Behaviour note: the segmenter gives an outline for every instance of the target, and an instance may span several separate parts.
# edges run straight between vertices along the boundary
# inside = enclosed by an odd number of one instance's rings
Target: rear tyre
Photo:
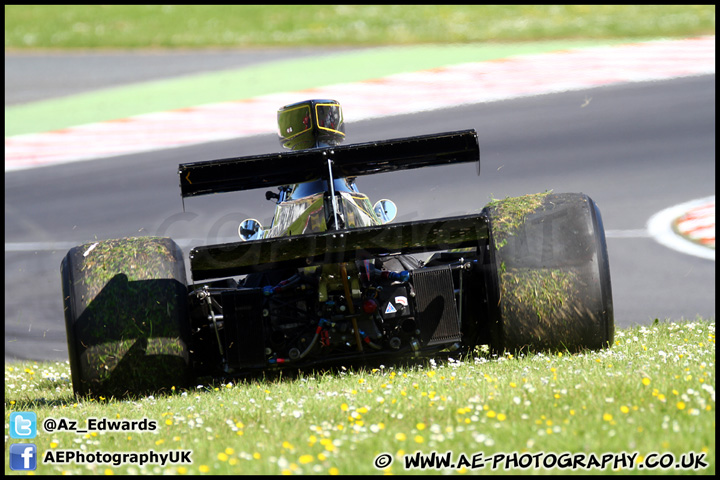
[[[61,265],[61,272],[67,336],[73,388],[77,395],[110,396],[142,395],[185,385],[189,374],[189,355],[187,345],[189,330],[186,303],[187,294],[185,268],[181,250],[172,239],[143,237],[101,241],[76,247],[68,252]]]
[[[482,211],[488,222],[489,243],[488,248],[489,264],[485,268],[489,310],[491,347],[495,351],[604,349],[612,343],[614,335],[614,321],[609,266],[603,225],[598,207],[588,196],[581,194],[554,194],[546,193],[506,199],[491,203]]]

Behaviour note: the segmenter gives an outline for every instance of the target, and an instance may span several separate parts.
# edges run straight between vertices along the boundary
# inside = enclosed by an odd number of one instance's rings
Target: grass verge
[[[192,451],[190,463],[163,466],[102,463],[56,465],[38,462],[37,474],[263,474],[492,473],[715,474],[715,324],[713,319],[682,323],[663,322],[617,330],[614,346],[607,350],[574,354],[540,354],[493,357],[478,350],[474,356],[408,367],[386,366],[378,369],[309,374],[280,379],[262,379],[177,390],[168,395],[125,400],[73,398],[68,363],[21,362],[5,365],[5,416],[8,433],[11,412],[36,412],[39,434],[32,440],[5,439],[6,460],[12,443],[36,443],[40,460],[65,450],[93,453]],[[521,468],[512,462],[473,471],[472,462],[445,469],[405,470],[404,457],[417,453],[450,452],[454,461],[483,453],[484,459],[499,453],[523,455],[548,454],[637,454],[632,465],[585,470]],[[42,424],[47,418],[73,420],[85,428],[87,418],[140,420],[144,418],[158,423],[155,431],[87,432],[43,432]],[[679,461],[701,459],[707,466],[699,470],[675,468]],[[673,461],[670,469],[639,468],[660,459]],[[382,469],[375,468],[374,460],[386,452],[393,461]],[[7,463],[4,472],[12,473]]]
[[[301,5],[5,5],[5,48],[192,48],[219,47],[345,45],[369,46],[396,44],[531,41],[555,39],[603,39],[621,37],[667,36],[672,37],[715,33],[715,5]]]

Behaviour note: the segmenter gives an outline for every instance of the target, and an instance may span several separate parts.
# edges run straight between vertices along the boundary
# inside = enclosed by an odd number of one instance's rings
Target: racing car
[[[171,238],[137,237],[92,242],[72,248],[62,261],[61,270],[66,327],[73,388],[77,395],[140,395],[184,386],[199,378],[231,379],[270,372],[421,359],[474,352],[475,346],[486,345],[494,352],[602,349],[613,344],[614,324],[609,266],[602,219],[596,203],[585,194],[547,192],[491,201],[483,208],[462,216],[394,223],[398,207],[388,198],[373,202],[357,188],[357,176],[463,163],[481,164],[477,132],[465,130],[345,145],[345,125],[340,104],[336,100],[313,99],[281,107],[277,113],[279,140],[285,151],[274,153],[180,164],[178,170],[182,202],[191,197],[262,188],[275,204],[274,217],[266,227],[253,217],[240,223],[237,242],[192,247],[189,253],[190,280],[182,251]]]

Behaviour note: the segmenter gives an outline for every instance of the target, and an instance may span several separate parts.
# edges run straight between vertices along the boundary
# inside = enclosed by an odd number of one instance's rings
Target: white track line
[[[714,238],[714,228],[713,231],[713,248],[697,244],[679,235],[673,230],[672,226],[675,221],[694,209],[706,206],[712,202],[714,212],[714,208],[715,196],[705,197],[670,207],[659,212],[654,215],[648,220],[647,227],[648,231],[653,238],[661,244],[678,251],[688,254],[715,261]]]

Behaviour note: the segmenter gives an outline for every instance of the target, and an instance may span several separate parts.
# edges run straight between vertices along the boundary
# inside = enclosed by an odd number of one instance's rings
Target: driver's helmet
[[[277,115],[279,140],[283,147],[294,150],[331,146],[335,146],[344,140],[345,131],[341,105],[336,100],[307,100],[279,108]]]

